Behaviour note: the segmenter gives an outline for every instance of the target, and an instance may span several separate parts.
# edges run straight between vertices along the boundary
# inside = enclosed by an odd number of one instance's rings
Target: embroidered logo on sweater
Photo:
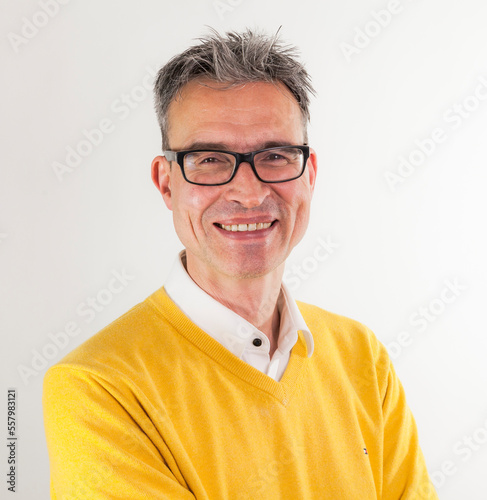
[[[364,454],[367,455],[368,455],[367,449],[365,448],[363,448]]]

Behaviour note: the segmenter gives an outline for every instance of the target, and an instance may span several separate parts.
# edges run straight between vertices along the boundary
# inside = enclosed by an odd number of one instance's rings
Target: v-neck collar
[[[165,318],[177,331],[197,348],[243,381],[273,396],[285,406],[289,403],[303,373],[308,360],[307,345],[302,331],[298,331],[298,340],[291,352],[289,363],[280,381],[275,380],[240,359],[192,322],[188,317],[183,314],[173,301],[169,297],[163,287],[151,295],[147,300],[157,312]]]

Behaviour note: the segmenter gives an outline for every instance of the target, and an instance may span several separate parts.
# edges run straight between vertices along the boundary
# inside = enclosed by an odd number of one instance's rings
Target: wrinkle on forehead
[[[222,83],[206,78],[201,78],[188,83],[182,88],[179,97],[172,101],[168,111],[168,136],[173,137],[175,128],[179,129],[183,123],[188,123],[191,130],[191,118],[196,119],[201,126],[210,130],[215,127],[223,129],[230,134],[232,128],[249,127],[249,133],[254,132],[253,127],[259,128],[265,120],[266,130],[282,128],[282,124],[288,121],[296,123],[295,117],[299,117],[299,123],[304,139],[306,135],[306,123],[298,103],[287,87],[279,82],[267,82],[263,81],[240,83]],[[246,131],[241,130],[238,135],[241,140],[245,138]],[[273,106],[277,113],[268,113],[269,106]],[[197,141],[199,137],[191,138],[187,136],[188,142]],[[176,128],[176,108],[178,125]],[[224,92],[230,92],[227,97]],[[264,142],[270,138],[263,138]],[[183,145],[177,144],[178,148]],[[202,131],[201,127],[198,132]]]

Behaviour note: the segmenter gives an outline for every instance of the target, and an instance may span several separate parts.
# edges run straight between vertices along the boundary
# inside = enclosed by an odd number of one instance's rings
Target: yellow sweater
[[[427,475],[414,421],[406,404],[404,392],[383,346],[368,329],[356,322],[305,304],[298,304],[315,340],[315,351],[309,359],[306,355],[306,345],[301,332],[281,382],[275,381],[236,357],[191,322],[161,289],[65,357],[45,374],[44,391],[45,426],[51,466],[51,498],[56,500],[103,499],[293,500],[438,499]]]

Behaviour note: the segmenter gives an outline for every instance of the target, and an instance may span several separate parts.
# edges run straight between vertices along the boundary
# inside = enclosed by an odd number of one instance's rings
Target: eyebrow
[[[222,143],[212,142],[193,142],[186,146],[184,150],[192,151],[197,150],[214,150],[231,151],[226,144]],[[269,141],[258,145],[259,146],[254,150],[256,151],[269,148],[295,145],[285,141]]]

